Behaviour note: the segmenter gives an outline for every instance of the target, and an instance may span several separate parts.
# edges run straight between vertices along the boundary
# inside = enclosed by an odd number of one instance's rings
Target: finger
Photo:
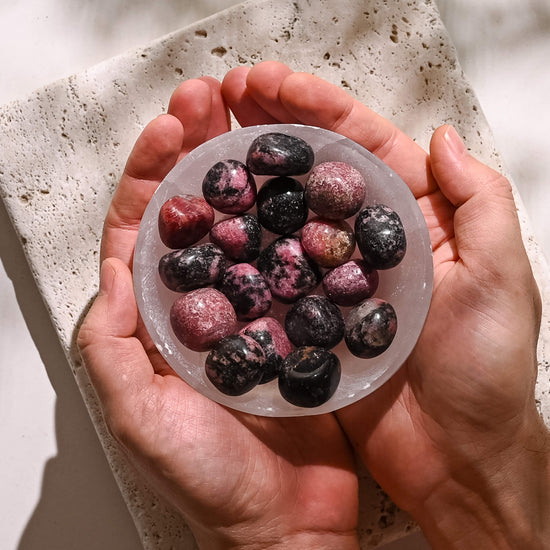
[[[207,83],[210,89],[211,97],[211,106],[210,119],[206,135],[206,140],[208,140],[230,130],[230,122],[229,111],[221,93],[221,83],[213,77],[205,76],[198,79]]]
[[[454,231],[457,249],[460,259],[471,268],[472,273],[483,274],[491,274],[500,278],[506,272],[510,271],[510,277],[518,277],[517,269],[523,270],[529,266],[522,240],[517,212],[511,186],[506,178],[470,155],[454,128],[446,125],[438,129],[433,135],[430,147],[431,168],[442,192],[456,208],[454,216]]]
[[[202,77],[183,82],[173,93],[169,101],[168,113],[176,117],[184,127],[184,140],[180,154],[180,159],[192,150],[206,141],[229,130],[230,125],[229,118],[229,113],[221,94],[221,86],[218,80],[211,77]]]
[[[108,257],[116,257],[130,265],[141,218],[148,203],[160,183],[175,164],[182,148],[183,138],[183,127],[178,119],[170,115],[160,115],[146,126],[136,142],[126,164],[125,169],[114,195],[105,220],[101,248],[101,260]]]
[[[434,191],[436,186],[427,167],[428,156],[422,148],[390,122],[353,98],[342,89],[316,76],[305,73],[293,73],[282,81],[279,91],[279,99],[289,113],[298,117],[300,123],[324,128],[341,134],[358,143],[374,154],[393,169],[408,184],[416,199]],[[251,70],[249,81],[254,77]]]
[[[247,87],[246,81],[250,68],[246,67],[238,67],[229,71],[223,79],[221,87],[221,92],[224,99],[236,118],[240,125],[244,127],[248,126],[279,123],[280,121],[274,118],[261,107],[251,96]]]
[[[266,61],[254,66],[248,73],[246,82],[248,93],[261,108],[274,118],[281,123],[300,123],[300,116],[291,113],[281,101],[279,94],[281,85],[286,78],[294,73],[288,66],[282,63],[274,61]]]
[[[138,322],[138,313],[133,291],[132,278],[128,267],[120,259],[110,258],[101,263],[100,290],[79,332],[77,343],[91,381],[102,404],[108,409],[121,398],[130,399],[151,383],[154,372],[150,362],[139,340],[133,336]]]

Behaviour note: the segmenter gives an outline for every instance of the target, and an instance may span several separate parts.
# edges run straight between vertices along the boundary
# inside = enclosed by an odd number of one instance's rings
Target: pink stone
[[[351,256],[355,248],[355,238],[353,230],[349,224],[342,220],[330,220],[317,217],[311,220],[304,226],[301,236],[301,242],[304,249],[309,256],[320,265],[324,267],[335,267],[347,261]]]
[[[363,204],[366,194],[366,184],[360,172],[350,165],[339,161],[330,161],[318,165],[313,168],[306,183],[305,194],[309,208],[320,216],[330,219],[345,219],[357,213]]]
[[[229,300],[220,291],[210,288],[201,288],[188,293],[175,300],[170,311],[170,322],[175,335],[185,346],[194,351],[205,351],[211,348],[222,338],[234,332],[237,324],[236,314]]]
[[[159,212],[158,227],[161,240],[167,247],[175,249],[185,248],[197,242],[206,235],[213,225],[215,216],[212,207],[201,197],[185,194],[172,197],[164,203]]]

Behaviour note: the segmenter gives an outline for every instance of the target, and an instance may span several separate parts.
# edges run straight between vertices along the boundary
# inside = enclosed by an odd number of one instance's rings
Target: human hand
[[[470,156],[453,128],[445,126],[434,132],[429,155],[398,129],[335,86],[309,74],[295,73],[281,63],[265,62],[250,69],[242,67],[229,72],[222,84],[222,94],[242,126],[276,122],[308,124],[339,132],[369,149],[401,176],[410,187],[426,219],[431,236],[434,264],[434,290],[430,310],[418,343],[403,367],[386,384],[360,402],[337,412],[338,419],[370,471],[395,502],[414,516],[435,548],[474,548],[543,547],[543,531],[549,529],[549,435],[535,408],[536,350],[540,318],[540,299],[523,245],[511,188],[506,179]]]
[[[101,249],[101,289],[79,332],[78,342],[85,365],[100,401],[108,428],[134,465],[163,497],[174,505],[186,519],[201,548],[261,548],[340,549],[357,548],[356,524],[358,511],[357,482],[351,448],[333,415],[287,419],[257,417],[228,410],[196,392],[174,373],[154,346],[139,317],[133,290],[130,268],[139,225],[147,203],[166,174],[185,154],[209,138],[229,130],[228,114],[221,97],[219,83],[210,77],[184,82],[172,96],[167,114],[159,116],[144,129],[130,156],[106,217]]]

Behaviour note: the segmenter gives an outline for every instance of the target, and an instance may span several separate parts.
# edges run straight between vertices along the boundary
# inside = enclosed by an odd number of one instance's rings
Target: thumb
[[[137,306],[133,291],[132,277],[129,269],[120,259],[109,258],[103,261],[101,268],[99,293],[81,327],[77,339],[79,349],[91,381],[104,408],[121,405],[121,400],[129,399],[152,381],[153,369],[141,342],[134,336],[137,327],[138,315]]]
[[[454,215],[454,235],[459,258],[466,266],[472,274],[485,274],[491,278],[504,276],[517,277],[521,275],[517,270],[531,270],[522,241],[519,222],[511,186],[508,180],[502,175],[471,156],[454,128],[447,125],[437,129],[432,138],[430,146],[430,163],[432,172],[443,194],[456,208]]]

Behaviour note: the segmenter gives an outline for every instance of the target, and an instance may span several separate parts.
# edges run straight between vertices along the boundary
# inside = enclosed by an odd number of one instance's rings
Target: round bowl
[[[136,300],[145,325],[159,351],[178,375],[196,390],[218,403],[240,411],[267,416],[299,416],[327,413],[351,404],[373,392],[383,384],[400,368],[415,346],[426,318],[431,298],[433,282],[433,263],[429,234],[424,218],[412,193],[400,177],[372,153],[351,140],[333,132],[315,127],[298,125],[276,124],[237,129],[214,138],[195,149],[173,168],[158,188],[147,207],[141,223],[134,256],[133,272]],[[379,285],[374,297],[386,300],[394,307],[398,321],[397,334],[388,349],[376,358],[362,359],[351,354],[343,341],[332,350],[340,359],[342,370],[341,380],[335,394],[323,405],[313,408],[300,408],[282,399],[276,380],[259,385],[244,395],[235,397],[223,394],[213,386],[206,376],[204,366],[208,352],[194,352],[182,345],[172,331],[169,316],[170,307],[179,294],[167,289],[158,273],[158,260],[170,250],[160,240],[158,228],[158,213],[165,201],[178,194],[202,195],[202,181],[207,171],[217,162],[227,159],[245,160],[249,146],[256,137],[267,132],[282,132],[302,138],[313,148],[316,165],[322,162],[337,161],[348,163],[360,171],[367,183],[365,204],[384,204],[398,213],[406,234],[407,250],[403,259],[396,267],[379,271]],[[268,315],[276,318],[284,327],[284,317],[290,306],[275,301]],[[262,248],[279,236],[264,231]],[[255,176],[258,189],[269,176]],[[216,212],[216,222],[231,216]],[[307,175],[294,177],[305,185]],[[320,284],[313,294],[323,294]],[[361,258],[357,248],[352,258]],[[353,216],[346,221],[353,227]],[[345,316],[349,308],[341,308]],[[209,241],[207,236],[200,243]]]

